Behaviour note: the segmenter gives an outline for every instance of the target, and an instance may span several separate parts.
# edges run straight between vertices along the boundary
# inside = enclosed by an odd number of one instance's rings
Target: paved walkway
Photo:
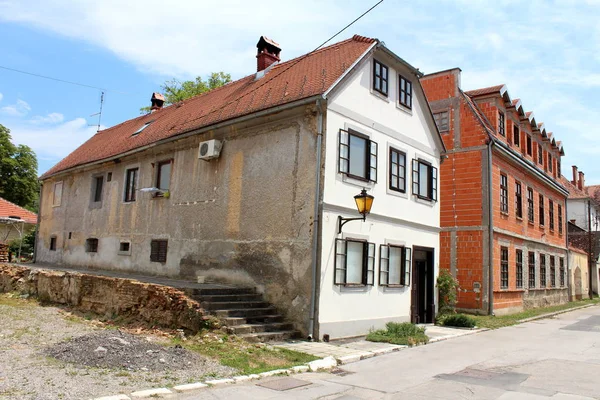
[[[272,399],[375,400],[453,400],[466,399],[499,400],[600,400],[600,306],[593,306],[545,319],[417,347],[342,366],[335,374],[309,373],[285,377],[273,377],[241,384],[218,386],[188,393],[168,396],[181,400],[258,399],[268,400]]]

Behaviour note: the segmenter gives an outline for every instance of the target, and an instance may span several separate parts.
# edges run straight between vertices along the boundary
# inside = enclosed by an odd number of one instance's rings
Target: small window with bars
[[[523,288],[523,254],[522,250],[516,250],[516,288]]]
[[[552,288],[556,287],[556,275],[555,260],[555,256],[550,256],[550,284]]]
[[[338,171],[350,177],[361,180],[377,182],[377,159],[378,147],[376,142],[370,140],[368,136],[359,133],[351,129],[347,131],[340,129],[339,134],[339,158]]]
[[[500,112],[498,112],[498,132],[501,136],[505,136],[506,135],[505,130],[505,117],[504,113]]]
[[[168,240],[162,239],[154,239],[156,240],[151,240],[150,261],[153,262],[166,263],[167,259],[168,245]]]
[[[562,258],[559,258],[559,264],[560,282],[560,287],[565,287],[565,271],[564,258],[560,257]]]
[[[339,285],[374,285],[375,256],[375,244],[365,241],[353,239],[336,239],[335,247],[334,276],[334,284]]]
[[[547,284],[546,267],[546,258],[544,254],[540,254],[540,288],[545,288]]]
[[[98,244],[99,242],[97,238],[90,238],[86,239],[86,252],[94,253],[98,252]]]
[[[536,284],[536,269],[535,256],[535,252],[529,252],[528,255],[528,274],[529,272],[528,278],[529,288],[535,288]]]
[[[515,184],[515,209],[516,217],[518,218],[522,218],[523,216],[522,191],[522,187],[520,182],[516,181]]]
[[[379,286],[408,286],[410,283],[411,257],[411,249],[403,246],[385,245],[380,245],[380,263]]]
[[[506,247],[501,247],[501,288],[504,289],[508,289],[509,281],[509,273],[508,248]]]
[[[443,112],[438,112],[433,114],[436,125],[440,133],[447,133],[449,130],[449,111],[441,111]]]
[[[506,175],[502,174],[500,176],[500,208],[502,213],[508,214],[508,179]]]

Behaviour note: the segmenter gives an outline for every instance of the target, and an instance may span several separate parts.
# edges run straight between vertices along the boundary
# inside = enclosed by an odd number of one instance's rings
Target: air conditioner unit
[[[213,159],[219,157],[222,146],[222,141],[213,139],[199,143],[199,147],[198,158],[204,160],[208,160]]]

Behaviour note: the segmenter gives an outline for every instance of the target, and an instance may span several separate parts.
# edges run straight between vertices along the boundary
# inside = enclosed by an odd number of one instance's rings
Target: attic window
[[[136,136],[149,126],[150,124],[154,122],[155,121],[150,121],[146,123],[131,135],[132,136]]]

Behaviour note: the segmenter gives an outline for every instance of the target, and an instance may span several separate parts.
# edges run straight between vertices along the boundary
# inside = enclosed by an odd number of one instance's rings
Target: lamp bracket
[[[366,219],[366,215],[363,215],[363,217],[349,218],[344,218],[340,216],[338,216],[338,234],[342,233],[342,228],[346,223],[351,221],[360,220],[365,221]]]

